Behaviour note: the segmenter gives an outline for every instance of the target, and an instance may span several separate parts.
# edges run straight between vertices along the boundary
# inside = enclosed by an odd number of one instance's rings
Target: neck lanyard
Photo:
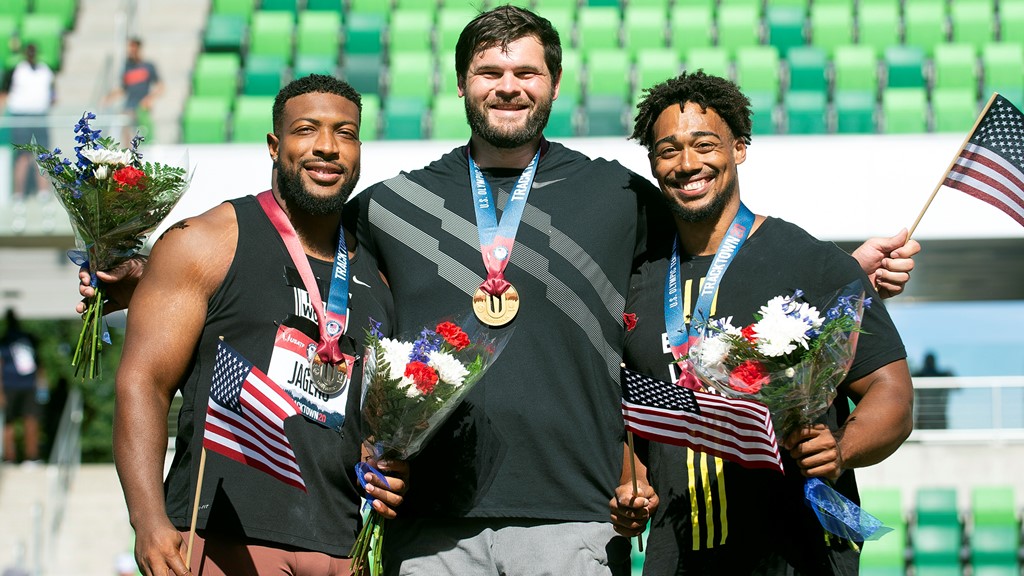
[[[268,190],[257,195],[258,201],[279,234],[302,280],[316,314],[320,336],[317,353],[321,361],[327,364],[338,364],[344,360],[339,344],[340,337],[347,330],[348,301],[349,297],[348,280],[348,253],[343,229],[339,225],[338,242],[326,308],[321,297],[319,288],[302,246],[290,221],[274,197],[272,192]]]

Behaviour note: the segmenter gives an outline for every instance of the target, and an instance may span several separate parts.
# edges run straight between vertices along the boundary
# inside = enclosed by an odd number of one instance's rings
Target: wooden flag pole
[[[631,431],[627,431],[627,442],[629,450],[630,467],[632,483],[632,488],[634,497],[638,496],[638,488],[636,474],[636,469],[634,461],[634,447],[633,434]],[[637,537],[639,552],[644,552],[642,531]]]
[[[201,455],[198,474],[196,492],[191,518],[191,522],[187,550],[186,567],[191,571],[191,562],[197,519],[200,497],[204,474],[206,457],[206,450],[204,446],[201,451]]]
[[[961,145],[955,154],[939,182],[936,186],[908,232],[907,241],[909,241],[917,227],[943,183],[955,164],[961,153],[976,130],[981,121],[987,113],[998,94],[994,92],[977,118],[972,128],[964,139]]]

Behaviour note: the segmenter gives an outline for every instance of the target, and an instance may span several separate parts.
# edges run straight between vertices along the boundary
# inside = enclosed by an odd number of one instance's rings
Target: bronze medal
[[[310,366],[312,380],[317,389],[327,395],[333,395],[340,391],[345,387],[349,380],[349,368],[347,363],[343,362],[338,365],[329,364],[322,362],[318,356],[314,356]]]
[[[483,324],[493,327],[501,327],[511,322],[517,314],[520,304],[518,292],[510,285],[503,293],[497,296],[486,292],[482,288],[478,288],[473,297],[473,308],[477,317]]]

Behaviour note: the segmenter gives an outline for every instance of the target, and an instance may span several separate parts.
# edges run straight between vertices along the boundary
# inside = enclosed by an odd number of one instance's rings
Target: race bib
[[[317,342],[307,336],[301,330],[281,325],[278,329],[275,341],[275,345],[267,375],[294,399],[307,419],[333,429],[340,430],[344,423],[351,382],[351,372],[356,359],[346,353],[344,364],[348,367],[341,388],[333,393],[327,394],[317,387],[311,376],[311,361],[316,354]]]

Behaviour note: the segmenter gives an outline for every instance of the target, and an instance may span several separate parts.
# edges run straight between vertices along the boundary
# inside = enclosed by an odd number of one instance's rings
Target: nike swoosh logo
[[[565,180],[567,178],[562,178],[553,180],[541,182],[534,182],[532,188],[542,188],[549,185]]]
[[[369,288],[371,286],[361,281],[354,275],[352,277],[352,281],[356,284],[358,284]]]

